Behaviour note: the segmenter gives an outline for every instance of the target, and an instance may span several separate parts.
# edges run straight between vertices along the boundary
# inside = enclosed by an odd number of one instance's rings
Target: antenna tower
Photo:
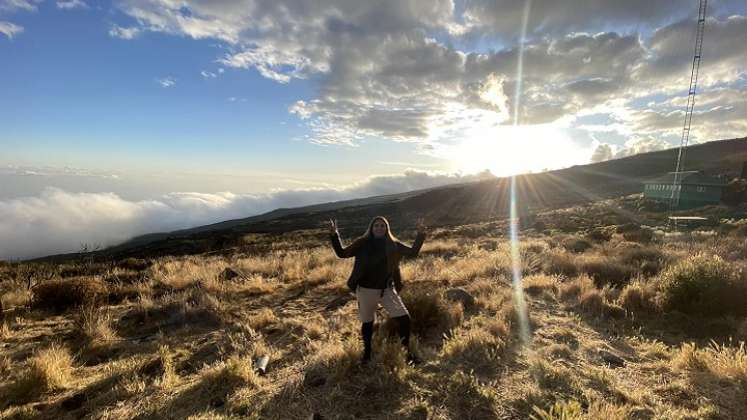
[[[676,167],[673,180],[670,199],[670,214],[679,205],[679,201],[681,189],[680,185],[681,181],[680,175],[684,171],[687,148],[689,141],[691,123],[695,101],[695,97],[703,43],[703,38],[706,18],[707,0],[699,0],[699,7],[693,60],[684,122],[680,146],[678,152]]]

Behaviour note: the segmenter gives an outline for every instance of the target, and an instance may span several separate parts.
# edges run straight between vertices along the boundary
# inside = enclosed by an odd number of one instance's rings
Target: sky
[[[697,0],[498,1],[494,0],[295,0],[0,0],[0,260],[79,250],[81,243],[111,245],[138,234],[189,227],[286,207],[402,191],[471,180],[585,164],[679,145],[692,60]],[[691,142],[703,142],[747,135],[747,3],[735,0],[711,0],[709,6]]]

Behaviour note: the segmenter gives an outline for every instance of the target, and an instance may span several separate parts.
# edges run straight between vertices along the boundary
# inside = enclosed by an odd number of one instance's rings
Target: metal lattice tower
[[[701,57],[706,16],[707,0],[699,0],[699,6],[694,53],[692,64],[691,75],[683,129],[682,134],[673,181],[670,202],[670,212],[679,205],[680,193],[680,174],[684,170],[686,155],[686,149],[688,145],[690,133],[692,116],[695,103],[695,96],[699,69],[701,61]]]

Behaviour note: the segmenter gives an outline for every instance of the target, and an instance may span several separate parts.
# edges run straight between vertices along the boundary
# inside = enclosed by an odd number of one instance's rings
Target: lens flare
[[[519,230],[519,215],[517,209],[516,176],[511,176],[510,193],[510,233],[512,268],[512,284],[514,300],[514,305],[516,309],[519,324],[521,341],[523,346],[528,346],[530,343],[530,331],[526,301],[523,291],[522,278],[522,268],[520,251]],[[518,58],[517,63],[517,79],[514,97],[514,111],[513,125],[518,127],[523,67],[523,60],[524,46],[529,15],[531,4],[531,0],[527,0],[524,7]]]

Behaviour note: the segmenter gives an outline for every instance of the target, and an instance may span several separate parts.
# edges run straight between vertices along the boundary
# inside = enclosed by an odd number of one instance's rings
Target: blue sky
[[[0,158],[0,164],[32,166],[69,166],[106,172],[121,171],[133,174],[173,171],[200,174],[268,175],[310,177],[309,185],[314,185],[314,177],[328,183],[345,184],[337,177],[363,179],[367,172],[382,173],[392,172],[391,166],[376,162],[391,161],[391,153],[410,161],[416,156],[412,148],[394,143],[382,149],[374,138],[356,148],[340,147],[333,151],[335,159],[330,159],[330,149],[302,140],[308,131],[297,117],[289,114],[288,109],[296,100],[311,98],[315,89],[315,80],[295,80],[284,85],[263,77],[253,70],[226,68],[215,61],[227,53],[228,47],[219,41],[148,32],[131,41],[108,35],[114,25],[126,25],[133,20],[106,2],[70,10],[59,9],[54,2],[42,2],[34,13],[20,11],[12,16],[15,23],[24,27],[23,33],[11,38],[0,36],[0,53],[4,59],[0,71],[0,127],[0,146],[5,151]],[[247,186],[241,192],[265,191],[273,185]],[[159,80],[173,79],[173,86],[163,88]],[[417,156],[424,164],[431,165],[438,161]]]
[[[144,231],[185,227],[292,205],[402,191],[479,178],[488,170],[499,176],[587,163],[675,146],[679,143],[692,51],[696,2],[688,0],[574,1],[524,0],[378,0],[374,1],[152,0],[0,0],[0,220],[0,236],[10,237],[58,232],[55,214],[78,214],[101,202],[132,215],[119,234],[100,239],[107,244]],[[743,137],[747,131],[747,5],[741,0],[710,0],[692,141],[696,142]],[[151,223],[153,203],[172,210],[170,224]],[[89,240],[98,223],[87,219],[77,222],[90,227],[72,235],[75,241]],[[529,11],[523,50],[519,38],[523,13]],[[519,56],[524,60],[523,73],[516,73]],[[511,127],[517,112],[519,127]],[[44,251],[67,249],[62,245]]]

